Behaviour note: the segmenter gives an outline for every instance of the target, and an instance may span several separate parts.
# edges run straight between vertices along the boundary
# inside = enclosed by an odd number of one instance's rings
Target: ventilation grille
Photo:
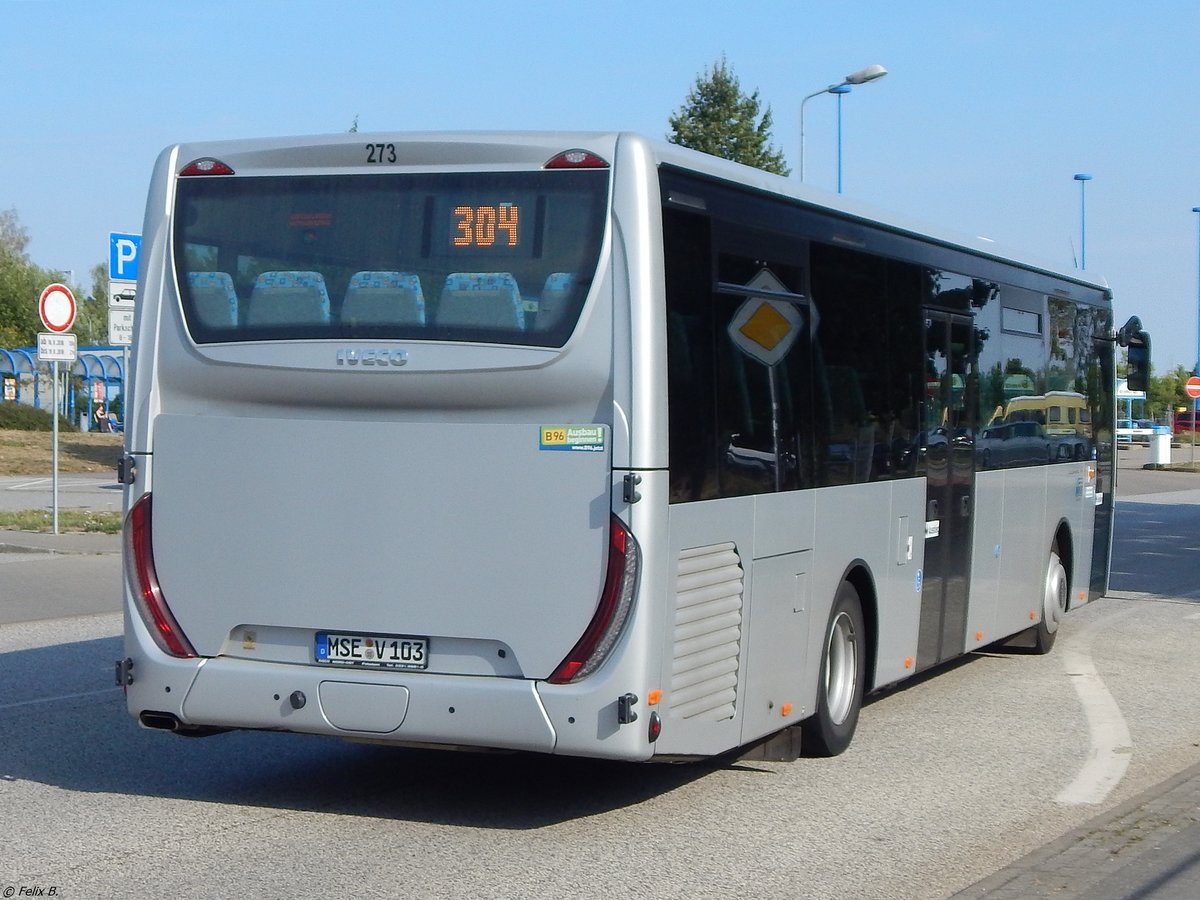
[[[681,718],[718,721],[734,717],[742,618],[743,572],[735,544],[724,543],[706,547],[683,550],[678,561],[671,689],[670,695],[672,714]]]

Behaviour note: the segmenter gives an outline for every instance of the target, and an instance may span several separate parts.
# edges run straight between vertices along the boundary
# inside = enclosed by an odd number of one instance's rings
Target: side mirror
[[[1149,334],[1141,328],[1141,321],[1134,315],[1117,333],[1117,340],[1120,345],[1128,348],[1128,371],[1127,382],[1129,390],[1145,392],[1149,386],[1151,341]]]
[[[1148,388],[1148,384],[1150,372],[1150,338],[1145,332],[1140,332],[1141,343],[1135,345],[1131,343],[1128,349],[1128,387],[1130,391],[1145,392]]]

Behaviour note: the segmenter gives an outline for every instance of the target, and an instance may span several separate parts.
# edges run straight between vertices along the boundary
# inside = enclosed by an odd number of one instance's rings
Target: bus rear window
[[[174,249],[179,291],[189,332],[197,343],[314,339],[433,340],[558,347],[570,336],[594,276],[604,229],[608,186],[607,171],[556,171],[527,173],[498,173],[219,177],[193,177],[178,181]]]

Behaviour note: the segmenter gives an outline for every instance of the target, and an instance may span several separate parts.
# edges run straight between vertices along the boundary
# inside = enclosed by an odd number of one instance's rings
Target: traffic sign
[[[108,314],[108,338],[110,344],[121,346],[131,345],[133,340],[133,322],[135,314],[133,308],[122,308],[110,307]]]
[[[108,305],[110,309],[121,308],[134,309],[136,298],[135,283],[120,281],[109,281]]]
[[[767,366],[773,366],[783,359],[806,326],[804,313],[790,301],[791,295],[785,285],[768,269],[764,268],[744,286],[748,297],[735,313],[726,330],[733,343],[742,352]]]
[[[75,321],[77,310],[75,298],[69,288],[59,283],[55,283],[46,287],[42,292],[39,299],[39,316],[45,328],[53,333],[62,333],[68,331]]]
[[[40,361],[47,362],[74,362],[77,357],[77,339],[75,334],[49,333],[38,333],[38,347],[37,354]]]
[[[138,276],[141,235],[116,233],[110,233],[110,255],[109,278],[114,281],[128,281],[137,282]]]
[[[1200,377],[1196,376],[1191,376],[1185,384],[1185,390],[1188,396],[1193,399],[1200,398]]]

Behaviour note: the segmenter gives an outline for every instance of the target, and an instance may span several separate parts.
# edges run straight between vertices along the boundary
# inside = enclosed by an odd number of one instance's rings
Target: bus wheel
[[[1068,594],[1068,580],[1066,571],[1059,556],[1057,541],[1051,547],[1044,584],[1042,620],[1036,628],[1035,651],[1041,654],[1049,653],[1054,644],[1060,623],[1067,610]]]
[[[802,723],[802,753],[811,756],[836,756],[848,747],[855,731],[864,693],[866,670],[866,637],[860,600],[857,590],[849,582],[843,582],[838,590],[825,633],[816,712]]]

